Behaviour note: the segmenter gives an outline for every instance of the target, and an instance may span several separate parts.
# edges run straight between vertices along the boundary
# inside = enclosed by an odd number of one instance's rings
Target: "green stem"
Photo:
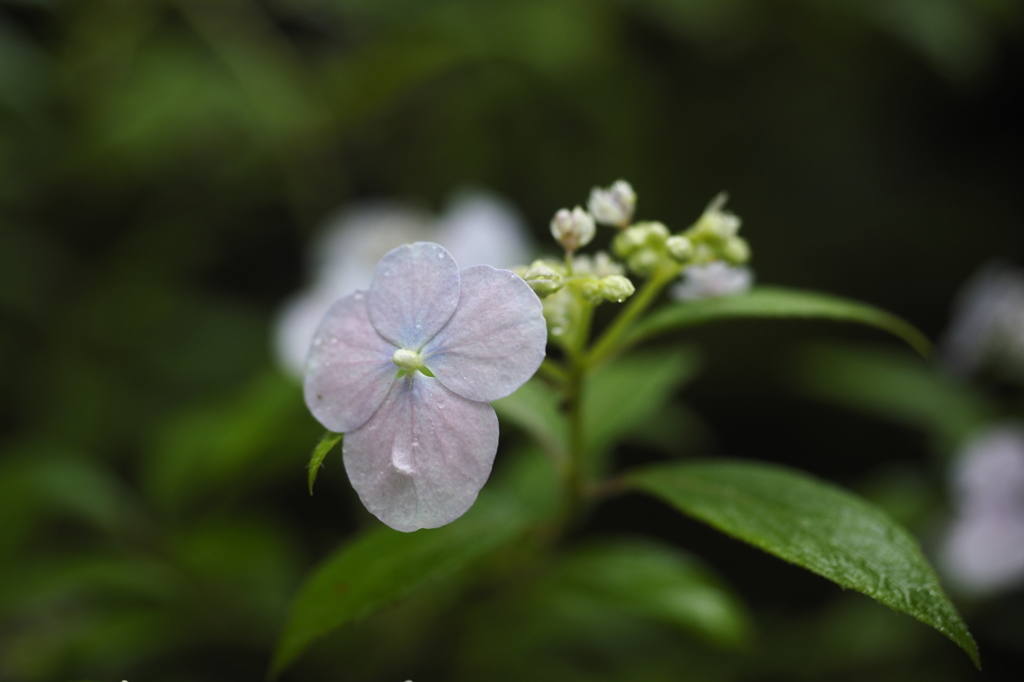
[[[569,374],[566,369],[556,362],[549,358],[545,358],[539,368],[537,373],[552,382],[560,386],[564,386],[568,384],[569,380]]]
[[[578,363],[574,363],[570,373],[570,379],[568,385],[569,455],[566,476],[566,488],[565,509],[563,515],[563,525],[567,525],[577,513],[583,499],[586,482],[584,471],[584,429],[582,407],[584,367]]]
[[[656,270],[652,277],[646,281],[637,294],[632,297],[624,309],[594,344],[587,359],[587,366],[593,367],[599,364],[616,351],[615,347],[635,320],[647,310],[668,283],[679,274],[680,267],[667,267]]]

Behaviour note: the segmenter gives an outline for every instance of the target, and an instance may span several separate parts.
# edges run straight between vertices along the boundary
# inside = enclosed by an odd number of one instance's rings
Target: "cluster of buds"
[[[534,261],[530,266],[518,269],[517,273],[525,280],[542,299],[557,293],[565,291],[578,295],[592,305],[607,301],[621,302],[634,293],[635,289],[631,281],[625,276],[622,266],[615,262],[604,252],[598,252],[593,259],[585,255],[578,256],[567,262],[544,259]]]
[[[737,235],[742,220],[732,212],[723,210],[728,197],[724,192],[718,194],[708,205],[699,219],[684,233],[694,245],[694,254],[696,262],[705,263],[720,260],[732,265],[741,265],[750,260],[750,249],[746,240]]]
[[[672,234],[662,223],[654,222],[636,223],[620,232],[614,240],[613,247],[616,254],[626,262],[631,272],[641,277],[650,277],[662,264],[701,265],[721,261],[731,265],[741,265],[749,260],[750,250],[746,241],[737,235],[741,222],[736,215],[723,209],[727,196],[723,193],[715,197],[700,217],[690,228],[679,234]]]
[[[547,320],[550,334],[557,339],[569,333],[585,315],[585,306],[595,306],[605,301],[622,302],[636,291],[631,280],[625,276],[624,267],[602,251],[592,257],[582,254],[563,261],[548,259],[534,261],[530,266],[516,270],[542,299],[544,315]]]
[[[543,300],[551,334],[557,337],[584,313],[584,308],[607,301],[622,302],[636,291],[626,272],[649,279],[658,271],[671,277],[694,267],[698,270],[707,267],[726,269],[726,275],[736,274],[746,278],[742,286],[724,287],[729,291],[739,291],[749,287],[749,273],[743,268],[731,268],[746,263],[751,254],[746,241],[737,235],[741,222],[736,215],[724,209],[726,194],[720,194],[712,200],[698,220],[685,231],[675,235],[661,222],[632,222],[638,196],[628,182],[620,180],[605,188],[593,188],[585,210],[579,206],[557,210],[550,224],[551,233],[566,253],[564,260],[542,259],[516,271]],[[611,245],[616,260],[604,252],[599,252],[592,258],[576,253],[595,239],[598,224],[608,226],[616,230]],[[698,297],[713,295],[723,288],[716,286],[701,286]]]

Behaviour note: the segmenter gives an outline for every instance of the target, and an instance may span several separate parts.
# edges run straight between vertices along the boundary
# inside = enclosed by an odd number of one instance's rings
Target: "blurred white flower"
[[[601,224],[619,228],[623,228],[629,225],[635,210],[637,199],[636,193],[628,182],[619,179],[607,188],[594,187],[591,191],[588,201],[588,210],[596,222]]]
[[[967,281],[954,301],[952,321],[940,340],[941,359],[950,371],[962,377],[984,368],[990,368],[1002,374],[1024,378],[1024,272],[1003,264],[993,263],[984,267]]]
[[[1024,428],[1016,424],[1003,424],[988,429],[968,442],[952,471],[952,485],[954,516],[947,533],[940,558],[943,566],[951,581],[963,591],[981,595],[1006,590],[1024,581]]]
[[[310,250],[310,285],[286,302],[278,314],[274,331],[276,354],[283,369],[298,379],[302,377],[308,352],[317,327],[330,306],[337,300],[359,289],[368,289],[376,265],[385,254],[401,244],[428,241],[442,244],[462,266],[485,264],[500,268],[509,268],[529,260],[529,248],[525,223],[514,208],[494,195],[478,191],[463,191],[454,197],[447,211],[438,218],[396,202],[370,203],[345,209],[328,221]]]
[[[733,266],[721,261],[716,261],[711,263],[688,266],[684,272],[682,281],[672,287],[670,294],[673,299],[690,301],[742,294],[749,290],[753,282],[753,273],[749,268]]]

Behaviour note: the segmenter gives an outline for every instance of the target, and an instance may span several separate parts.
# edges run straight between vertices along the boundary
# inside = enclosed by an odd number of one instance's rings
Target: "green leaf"
[[[738,598],[695,558],[680,551],[647,540],[631,539],[603,540],[575,550],[555,570],[554,585],[562,596],[573,596],[595,600],[609,607],[676,626],[720,646],[733,648],[747,644],[751,629],[749,616]]]
[[[683,383],[695,375],[699,366],[699,353],[693,348],[674,348],[670,349],[649,350],[618,359],[598,369],[585,383],[582,398],[583,421],[585,425],[585,452],[593,459],[599,459],[626,435],[637,432],[639,425],[645,424],[645,417],[657,411]]]
[[[190,405],[178,414],[171,414],[156,432],[153,452],[144,462],[144,484],[151,499],[162,509],[181,511],[203,499],[229,491],[236,495],[247,486],[294,471],[294,453],[319,432],[302,404],[300,387],[276,371],[256,375],[245,385],[205,402]]]
[[[658,496],[679,510],[741,540],[838,583],[841,587],[854,589],[938,629],[961,647],[980,669],[976,644],[911,535],[878,509],[851,494],[808,475],[779,466],[752,462],[692,462],[652,467],[628,474],[627,481],[642,491]]]
[[[952,450],[971,433],[995,417],[995,409],[972,387],[959,382],[916,357],[882,348],[859,346],[821,344],[803,348],[796,359],[794,375],[803,389],[815,396],[925,431],[946,451]]]
[[[815,292],[775,287],[758,287],[743,295],[676,303],[662,308],[637,323],[625,343],[631,345],[662,332],[724,319],[749,318],[797,318],[820,319],[858,323],[879,328],[900,337],[921,354],[927,356],[932,346],[927,338],[913,326],[899,318],[878,308],[859,302]]]
[[[313,450],[308,467],[308,484],[310,495],[313,496],[313,489],[316,478],[324,460],[327,455],[335,446],[341,442],[344,434],[327,431]]]
[[[551,511],[555,493],[551,484],[554,478],[547,460],[536,451],[517,453],[516,466],[500,481],[482,492],[474,507],[463,517],[442,528],[403,533],[384,527],[365,533],[342,547],[322,563],[306,581],[294,603],[286,626],[278,642],[271,666],[271,676],[276,676],[316,639],[345,624],[362,619],[418,590],[460,573],[522,536],[538,517]]]

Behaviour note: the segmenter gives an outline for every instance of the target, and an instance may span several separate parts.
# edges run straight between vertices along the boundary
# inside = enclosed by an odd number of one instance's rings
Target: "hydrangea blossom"
[[[731,266],[721,260],[705,264],[690,265],[684,272],[683,279],[670,290],[671,296],[676,299],[689,301],[742,294],[749,290],[753,281],[753,273],[749,268],[738,266]]]
[[[1006,424],[993,427],[970,440],[953,470],[953,497],[955,516],[948,530],[941,557],[944,568],[952,581],[965,591],[983,594],[1007,589],[1024,581],[1024,430],[1018,424]]]
[[[421,242],[393,249],[378,264],[368,291],[359,291],[336,302],[318,327],[309,356],[304,388],[306,402],[313,415],[329,430],[345,433],[342,456],[351,483],[367,509],[390,527],[406,532],[445,525],[462,515],[474,502],[491,469],[498,442],[498,422],[489,402],[510,394],[532,376],[544,358],[547,334],[540,301],[527,284],[512,272],[483,265],[459,269],[449,252],[437,244]]]
[[[1024,272],[1004,264],[990,263],[970,278],[958,295],[954,305],[953,318],[940,343],[941,357],[947,368],[955,374],[966,376],[987,368],[1019,380],[1024,378]]]
[[[331,219],[310,252],[310,286],[286,302],[278,317],[274,332],[278,359],[284,369],[297,378],[303,375],[307,352],[319,322],[334,301],[369,285],[376,264],[385,253],[402,244],[421,241],[439,242],[452,253],[457,262],[468,265],[487,264],[497,267],[510,267],[528,259],[527,231],[523,221],[510,205],[489,193],[466,190],[456,195],[448,210],[438,218],[395,201],[355,205]]]

